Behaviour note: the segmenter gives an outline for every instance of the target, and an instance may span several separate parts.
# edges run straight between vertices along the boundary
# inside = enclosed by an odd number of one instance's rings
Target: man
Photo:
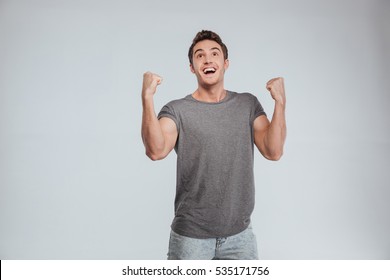
[[[148,71],[144,75],[142,93],[143,114],[142,123],[142,136],[147,156],[154,160],[164,159],[174,148],[177,154],[177,176],[175,206],[175,216],[172,224],[169,245],[168,259],[257,259],[257,243],[250,224],[250,219],[254,206],[254,184],[253,163],[254,143],[265,159],[278,160],[282,156],[286,133],[285,110],[286,102],[283,78],[271,79],[266,86],[275,102],[274,113],[270,123],[263,109],[256,97],[248,93],[235,93],[224,88],[224,75],[229,66],[227,47],[216,33],[203,30],[196,35],[188,53],[191,72],[195,74],[199,87],[191,94],[181,99],[172,101],[163,107],[157,117],[155,113],[153,98],[157,87],[162,81],[161,77]]]

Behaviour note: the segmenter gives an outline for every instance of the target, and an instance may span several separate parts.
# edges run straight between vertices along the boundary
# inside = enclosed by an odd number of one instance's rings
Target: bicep
[[[268,119],[265,115],[262,115],[257,117],[254,121],[253,125],[254,135],[254,142],[256,146],[262,155],[265,156],[266,154],[266,149],[264,139],[270,123]]]
[[[166,117],[162,117],[159,121],[160,125],[164,138],[165,141],[164,152],[166,155],[174,148],[177,140],[178,134],[176,123],[170,118]]]

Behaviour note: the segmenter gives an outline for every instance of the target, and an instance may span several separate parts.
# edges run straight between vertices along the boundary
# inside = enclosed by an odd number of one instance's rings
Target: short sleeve
[[[173,109],[172,103],[168,103],[167,105],[163,106],[163,107],[160,111],[158,115],[158,119],[160,119],[164,117],[167,117],[173,120],[175,123],[177,127],[178,132],[179,130],[179,124],[178,117],[175,112],[174,107]]]
[[[252,122],[258,117],[262,115],[265,115],[266,117],[266,114],[262,106],[258,100],[256,96],[253,96],[254,101],[253,102],[253,107],[254,105],[253,113],[254,111]]]

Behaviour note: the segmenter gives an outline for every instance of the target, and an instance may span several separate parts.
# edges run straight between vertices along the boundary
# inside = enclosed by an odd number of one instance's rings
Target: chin
[[[202,84],[213,85],[217,84],[223,81],[223,79],[218,78],[220,77],[216,77],[208,78],[209,77],[203,78],[202,76],[201,81]]]
[[[218,82],[202,81],[199,83],[202,87],[209,88],[218,84]]]

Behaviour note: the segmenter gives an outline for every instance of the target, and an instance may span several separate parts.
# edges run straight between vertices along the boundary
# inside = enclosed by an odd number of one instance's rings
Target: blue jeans
[[[247,229],[235,235],[227,237],[203,239],[192,238],[180,235],[171,230],[169,245],[168,260],[254,260],[258,259],[256,236],[254,234],[250,225]]]

